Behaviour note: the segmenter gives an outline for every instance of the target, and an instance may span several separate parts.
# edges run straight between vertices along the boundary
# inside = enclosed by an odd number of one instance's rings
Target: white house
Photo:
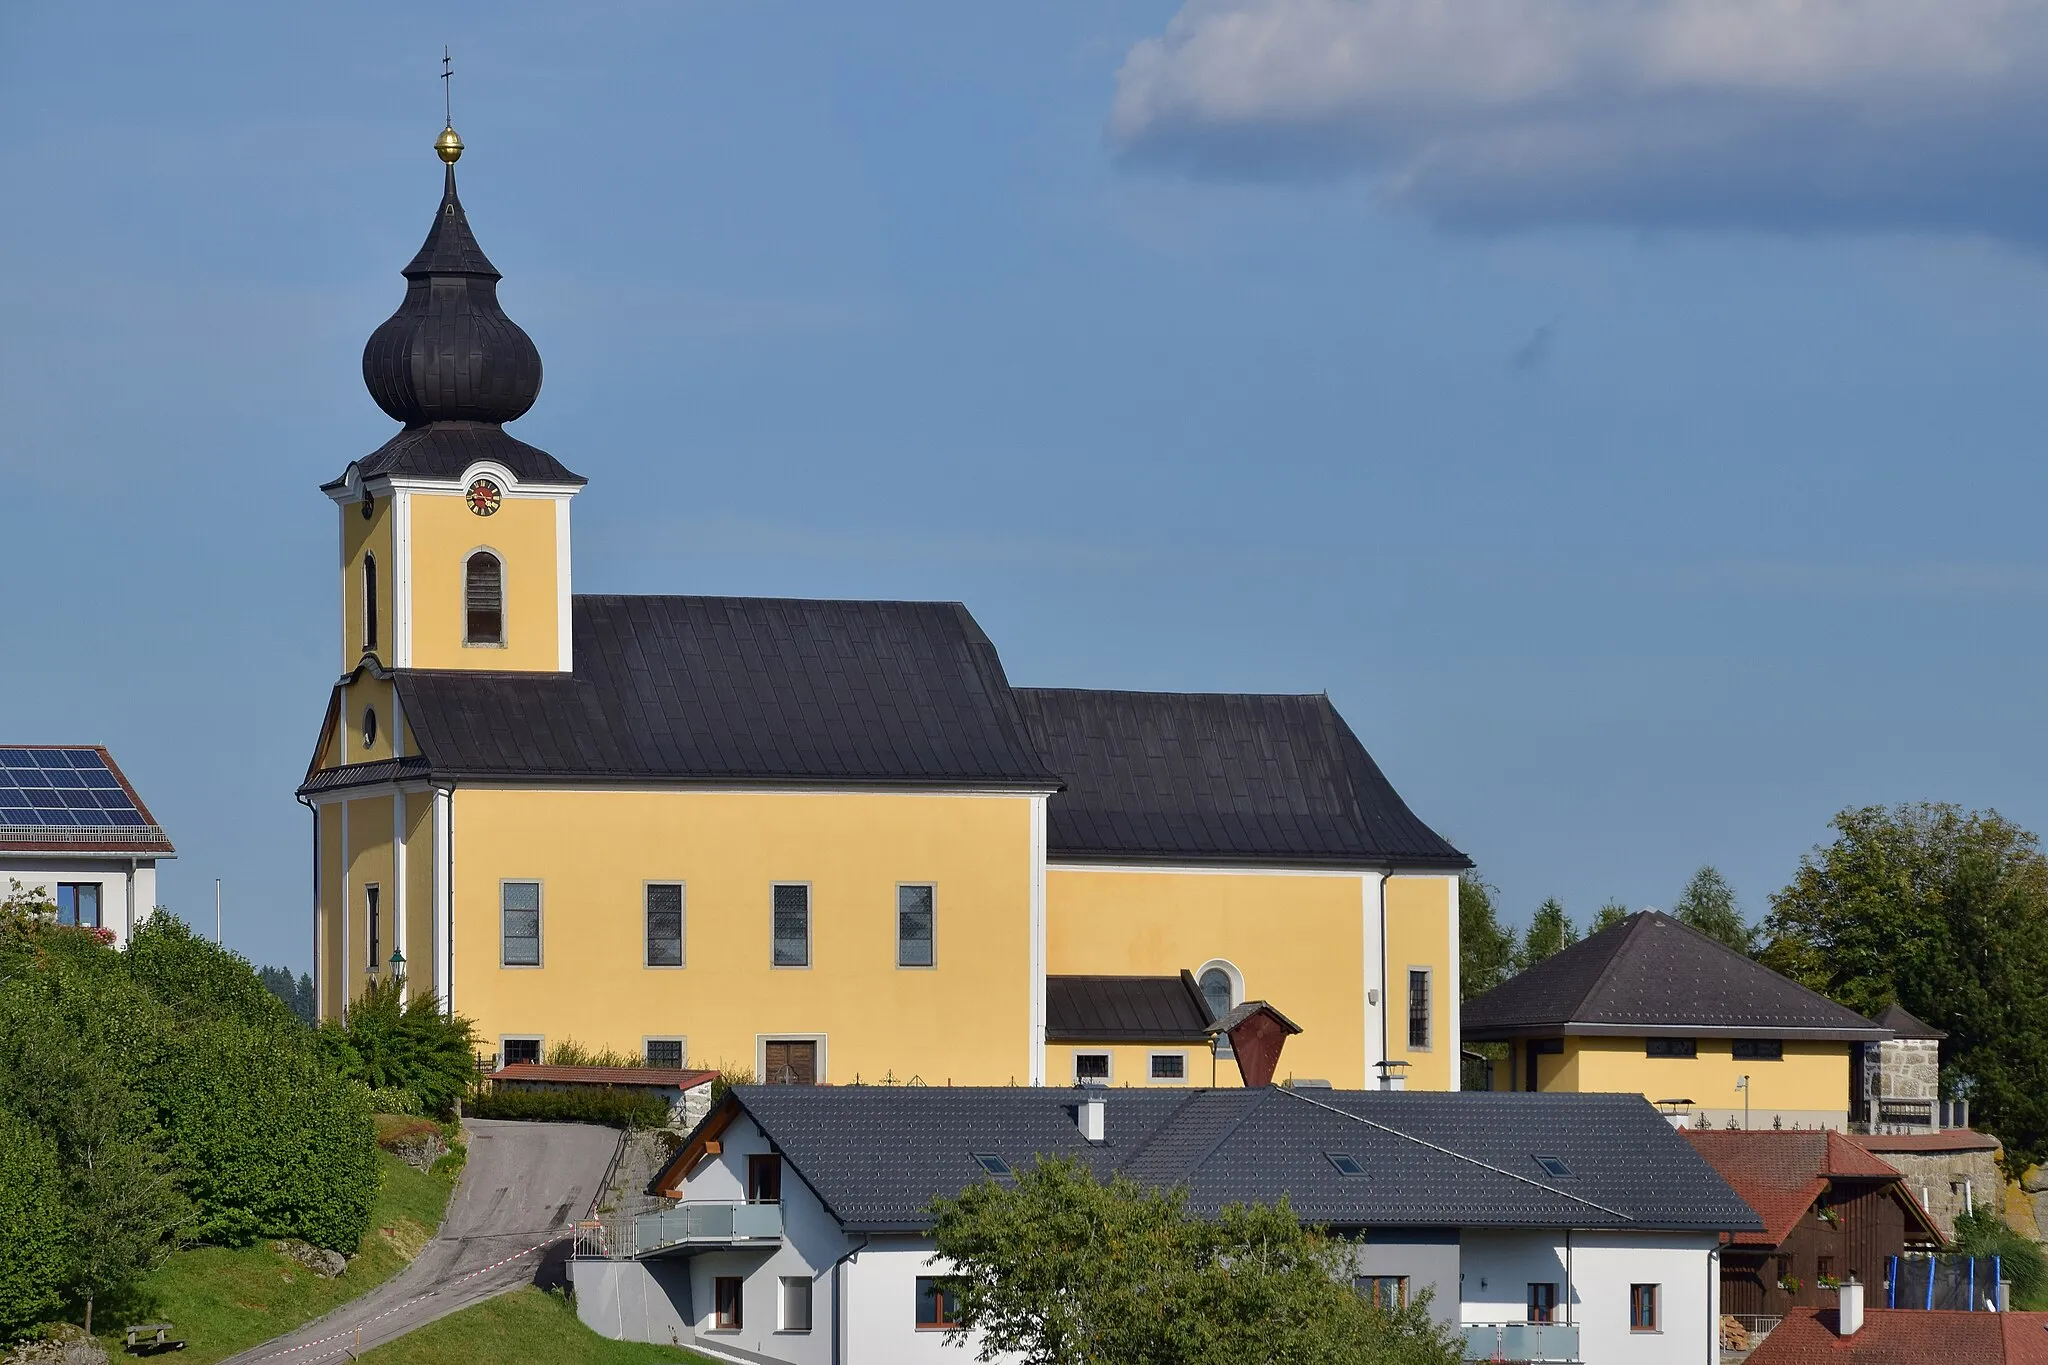
[[[85,745],[0,746],[0,895],[9,894],[11,882],[46,891],[57,904],[60,923],[109,931],[116,945],[123,945],[156,906],[156,862],[176,855],[168,838],[105,748]]]
[[[1157,1186],[1183,1186],[1196,1211],[1287,1197],[1301,1216],[1351,1240],[1358,1292],[1406,1301],[1428,1290],[1438,1319],[1463,1329],[1470,1358],[1582,1362],[1586,1365],[1717,1365],[1719,1235],[1759,1227],[1756,1215],[1639,1096],[1263,1089],[1194,1091],[744,1086],[729,1093],[687,1140],[655,1185],[677,1203],[662,1212],[583,1225],[570,1271],[582,1320],[611,1338],[671,1342],[721,1359],[823,1365],[972,1360],[975,1352],[942,1349],[954,1330],[923,1210],[980,1179],[1003,1180],[1036,1156],[1068,1157]]]

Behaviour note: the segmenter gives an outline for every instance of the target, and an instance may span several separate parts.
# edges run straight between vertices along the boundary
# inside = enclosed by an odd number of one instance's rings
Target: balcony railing
[[[574,1256],[583,1259],[633,1259],[678,1248],[742,1245],[780,1241],[784,1232],[781,1204],[733,1201],[689,1201],[667,1209],[631,1217],[615,1216],[581,1222],[576,1225]]]
[[[1514,1322],[1510,1323],[1468,1323],[1463,1325],[1465,1341],[1464,1357],[1467,1361],[1490,1362],[1579,1362],[1579,1327],[1575,1324],[1537,1324]]]

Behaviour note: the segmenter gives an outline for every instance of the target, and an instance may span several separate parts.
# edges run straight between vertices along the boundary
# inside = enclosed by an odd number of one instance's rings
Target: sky
[[[177,844],[159,899],[200,924],[222,879],[226,941],[260,963],[310,965],[310,818],[294,800],[337,672],[336,514],[316,488],[393,432],[360,383],[361,344],[393,308],[439,197],[440,52],[453,49],[464,206],[547,370],[538,405],[511,429],[591,480],[574,505],[579,590],[962,599],[1022,685],[1328,693],[1417,813],[1474,858],[1513,922],[1553,894],[1583,923],[1604,900],[1667,907],[1695,867],[1718,865],[1754,918],[1846,805],[1948,800],[2047,828],[2042,409],[2048,350],[2048,0],[1189,0],[950,4],[108,4],[0,6],[0,535],[7,547],[0,739],[108,744]]]

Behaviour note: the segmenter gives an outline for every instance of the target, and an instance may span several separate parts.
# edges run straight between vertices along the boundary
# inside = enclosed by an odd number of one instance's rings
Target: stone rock
[[[347,1259],[339,1252],[313,1246],[303,1241],[294,1239],[271,1243],[273,1250],[299,1263],[315,1274],[324,1278],[338,1277],[347,1270]]]
[[[430,1171],[436,1161],[450,1150],[449,1145],[439,1132],[435,1131],[407,1137],[394,1144],[390,1150],[409,1165],[423,1173]]]
[[[86,1336],[82,1328],[67,1324],[54,1327],[45,1339],[20,1343],[0,1359],[0,1365],[109,1365],[109,1354],[101,1344]]]
[[[2032,1166],[2022,1176],[2020,1182],[2021,1189],[2030,1194],[2048,1193],[2048,1169],[2041,1166]]]

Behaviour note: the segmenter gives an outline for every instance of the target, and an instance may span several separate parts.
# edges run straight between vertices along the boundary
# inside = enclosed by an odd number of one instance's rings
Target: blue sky
[[[180,845],[162,899],[198,921],[224,878],[229,942],[260,961],[308,964],[308,817],[293,800],[335,672],[334,513],[315,488],[391,432],[360,384],[360,345],[391,309],[438,196],[439,49],[455,47],[464,204],[548,370],[539,405],[512,429],[592,480],[576,507],[577,584],[586,590],[959,598],[972,606],[1021,684],[1329,692],[1416,810],[1478,860],[1517,921],[1553,893],[1583,920],[1605,898],[1665,906],[1696,865],[1720,865],[1755,915],[1842,805],[1941,798],[2048,825],[2044,769],[2041,372],[2048,359],[2042,5],[1888,0],[1866,24],[1830,0],[1785,33],[1760,0],[1567,0],[1535,49],[1519,28],[1534,1],[1450,8],[1406,0],[1017,5],[13,5],[0,33],[0,484],[7,492],[5,739],[108,743]]]

